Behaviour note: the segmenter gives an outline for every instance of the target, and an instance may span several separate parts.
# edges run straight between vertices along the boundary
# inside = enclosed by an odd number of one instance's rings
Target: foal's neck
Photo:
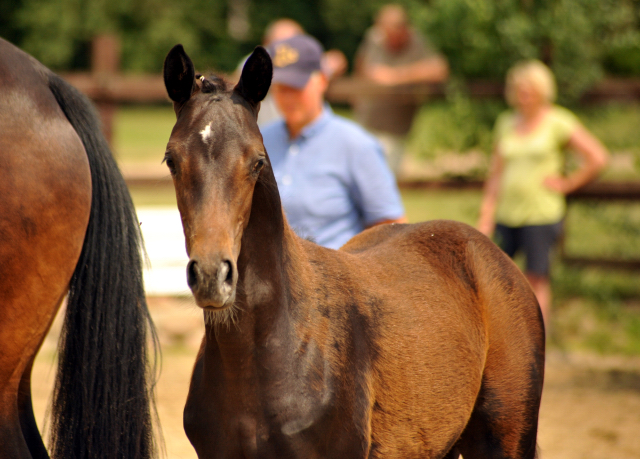
[[[294,237],[285,219],[275,179],[271,170],[267,168],[265,175],[257,183],[254,192],[250,217],[248,224],[244,231],[238,263],[239,274],[238,287],[238,298],[241,314],[250,314],[256,319],[265,314],[273,315],[280,306],[284,296],[286,296],[287,276],[286,271],[288,238]]]
[[[302,386],[307,387],[310,378],[317,378],[315,371],[308,373],[305,369],[324,368],[322,347],[313,343],[312,333],[317,317],[306,295],[314,293],[301,287],[313,277],[313,267],[307,252],[306,242],[297,236],[288,225],[282,209],[274,179],[258,183],[254,193],[250,220],[243,234],[242,247],[238,262],[239,275],[237,300],[238,308],[236,324],[229,327],[208,328],[204,359],[210,359],[214,368],[219,361],[219,374],[233,389],[233,394],[242,394],[242,400],[228,400],[228,404],[241,406],[257,418],[261,417],[259,406],[265,401],[257,398],[256,386],[267,392],[275,390],[270,399],[274,407],[289,407],[290,399],[281,397],[283,393],[293,393]],[[329,396],[323,392],[313,396],[325,397]],[[302,361],[312,362],[305,365]]]

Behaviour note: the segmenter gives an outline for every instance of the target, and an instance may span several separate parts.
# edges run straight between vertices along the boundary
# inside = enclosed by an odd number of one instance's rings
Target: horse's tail
[[[50,74],[49,87],[61,108],[83,142],[90,163],[92,186],[92,202],[89,221],[81,254],[70,284],[66,314],[59,345],[59,364],[53,397],[50,450],[53,458],[148,458],[156,456],[153,423],[155,408],[153,401],[152,371],[147,358],[147,339],[151,337],[157,350],[157,340],[146,304],[142,275],[142,239],[136,214],[126,185],[103,135],[95,110],[87,98],[55,74]]]

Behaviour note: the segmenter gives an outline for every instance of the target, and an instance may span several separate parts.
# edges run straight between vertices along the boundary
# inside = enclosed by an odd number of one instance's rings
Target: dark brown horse
[[[219,79],[195,78],[193,64],[180,45],[172,49],[165,60],[164,79],[178,117],[164,156],[173,177],[189,255],[187,274],[197,305],[204,309],[206,333],[196,362],[184,415],[185,430],[200,458],[448,458],[533,458],[536,453],[536,438],[544,365],[544,330],[540,311],[531,289],[515,265],[488,239],[467,225],[446,220],[409,225],[385,225],[365,231],[336,252],[295,236],[283,213],[274,175],[255,120],[260,104],[270,85],[272,65],[266,50],[258,47],[245,64],[239,84],[229,91]]]
[[[94,111],[88,100],[37,61],[0,38],[0,458],[47,458],[48,454],[36,425],[32,409],[30,379],[34,358],[64,298],[68,293],[68,303],[59,352],[59,366],[53,399],[51,433],[51,455],[57,458],[148,458],[154,455],[146,347],[148,333],[154,334],[147,311],[142,282],[139,227],[129,194],[101,131]]]

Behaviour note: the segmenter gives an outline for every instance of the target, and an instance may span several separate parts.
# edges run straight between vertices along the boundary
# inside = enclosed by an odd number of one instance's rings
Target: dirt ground
[[[538,442],[542,459],[640,459],[640,357],[629,358],[571,353],[549,350],[547,360],[545,385],[540,415]],[[162,369],[157,388],[157,404],[164,436],[166,459],[197,459],[195,454],[182,429],[182,411],[186,397],[190,374],[203,328],[201,314],[189,299],[150,298],[149,303],[162,345]],[[56,323],[34,367],[33,384],[34,406],[37,421],[42,425],[54,375],[53,357],[58,326]]]

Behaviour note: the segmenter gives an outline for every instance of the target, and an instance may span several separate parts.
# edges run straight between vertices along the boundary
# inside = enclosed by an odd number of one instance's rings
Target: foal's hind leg
[[[465,459],[535,459],[539,408],[541,399],[544,374],[545,340],[542,317],[536,298],[524,277],[510,260],[485,238],[476,238],[476,244],[470,251],[474,257],[474,265],[479,295],[482,302],[488,341],[488,345],[481,387],[469,421],[455,446]]]
[[[515,390],[507,384],[484,384],[469,422],[456,446],[465,459],[534,459],[536,455],[536,444],[539,408],[541,391],[534,378],[528,389],[521,387]]]

